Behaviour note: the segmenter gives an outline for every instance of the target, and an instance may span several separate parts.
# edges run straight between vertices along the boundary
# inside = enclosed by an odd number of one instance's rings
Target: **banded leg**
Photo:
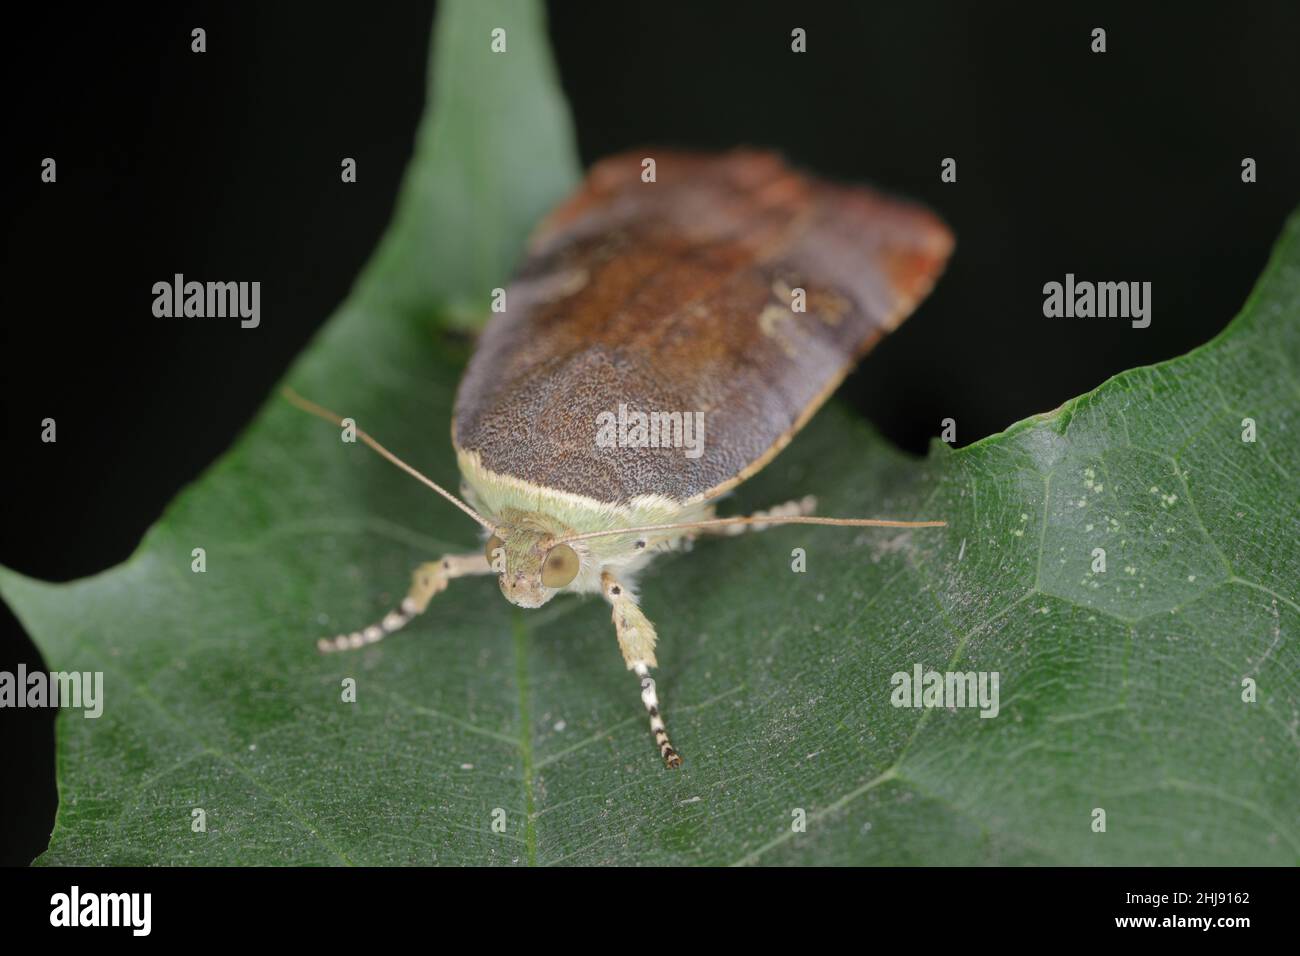
[[[421,564],[414,570],[409,591],[397,609],[391,611],[378,622],[358,631],[317,640],[317,648],[322,654],[359,648],[371,644],[400,629],[425,610],[433,596],[446,589],[450,580],[461,576],[493,573],[485,554],[446,555],[437,561]]]
[[[814,514],[817,502],[815,496],[809,495],[799,499],[792,500],[769,509],[754,512],[752,517],[759,518],[768,517],[773,518],[806,516]],[[759,532],[774,526],[760,522],[747,525],[726,525],[713,528],[704,528],[695,533],[708,533],[729,536],[734,536],[749,532]]]
[[[612,616],[620,648],[628,669],[634,671],[640,680],[642,700],[650,717],[650,725],[655,741],[668,768],[675,769],[681,766],[682,759],[670,742],[660,711],[654,679],[649,676],[649,669],[658,665],[654,653],[657,636],[653,625],[640,608],[634,595],[609,572],[604,572],[601,577],[603,594],[612,607]]]

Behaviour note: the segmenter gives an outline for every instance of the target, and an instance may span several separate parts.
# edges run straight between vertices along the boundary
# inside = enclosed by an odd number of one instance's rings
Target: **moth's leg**
[[[759,518],[768,517],[772,518],[808,516],[814,514],[817,502],[815,496],[809,495],[799,499],[795,499],[769,509],[754,512],[752,517]],[[725,525],[714,528],[704,528],[696,530],[697,534],[705,533],[734,536],[749,532],[762,531],[774,526],[760,522],[746,525]]]
[[[446,589],[450,580],[461,576],[493,573],[485,554],[480,553],[460,555],[448,555],[436,561],[421,564],[414,570],[410,589],[398,608],[385,615],[380,622],[349,634],[340,634],[332,638],[320,638],[317,643],[318,650],[323,653],[354,649],[371,644],[400,629],[425,610],[433,596]]]
[[[654,627],[640,608],[634,595],[609,572],[604,572],[601,577],[603,594],[612,607],[612,616],[620,648],[628,669],[634,671],[640,680],[642,700],[649,715],[651,729],[666,765],[673,770],[681,766],[681,758],[670,742],[660,711],[654,679],[649,676],[650,668],[657,666],[655,655],[656,633]]]

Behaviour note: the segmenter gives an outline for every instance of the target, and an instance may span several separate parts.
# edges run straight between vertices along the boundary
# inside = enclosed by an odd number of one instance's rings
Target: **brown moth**
[[[906,527],[941,526],[943,521],[815,518],[810,496],[747,517],[715,518],[717,501],[769,462],[830,395],[859,358],[915,308],[943,268],[954,242],[944,223],[922,208],[860,188],[833,185],[793,171],[769,152],[735,151],[723,154],[654,153],[655,176],[643,178],[643,153],[620,155],[595,164],[581,187],[539,226],[515,279],[505,291],[506,308],[488,322],[458,389],[452,432],[466,504],[412,469],[358,429],[365,442],[457,505],[488,530],[485,553],[443,556],[416,569],[406,600],[376,625],[318,642],[322,652],[363,647],[404,626],[457,576],[496,574],[503,596],[520,607],[537,608],[561,592],[600,593],[610,604],[617,639],[627,667],[636,673],[657,745],[668,767],[681,765],[660,713],[654,679],[656,632],[633,591],[635,576],[656,554],[684,547],[702,533],[732,534],[787,523]],[[294,403],[337,423],[336,415],[291,394]]]

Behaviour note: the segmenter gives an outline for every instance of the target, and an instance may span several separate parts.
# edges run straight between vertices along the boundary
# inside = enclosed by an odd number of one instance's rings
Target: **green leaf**
[[[430,63],[429,105],[418,132],[416,157],[409,166],[395,218],[349,305],[364,306],[375,313],[427,315],[435,305],[444,324],[467,328],[481,324],[492,288],[506,285],[530,229],[579,179],[578,161],[568,112],[551,59],[541,4],[530,2],[452,0],[440,20]],[[493,29],[505,30],[506,53],[493,53],[490,44]]]
[[[58,722],[59,813],[45,864],[430,863],[930,863],[1293,864],[1300,860],[1300,682],[1295,585],[1300,567],[1300,216],[1293,217],[1244,312],[1213,342],[1175,361],[1123,373],[1091,393],[958,452],[938,445],[924,462],[907,459],[834,404],[734,500],[735,513],[815,492],[824,514],[946,518],[948,528],[907,532],[796,527],[700,543],[692,553],[665,558],[642,577],[643,605],[661,633],[659,691],[684,769],[663,769],[602,601],[564,598],[531,613],[507,605],[491,579],[457,580],[404,634],[351,655],[317,656],[314,638],[371,622],[400,598],[415,563],[477,546],[476,528],[445,502],[333,429],[273,398],[234,449],[175,501],[129,562],[98,576],[59,587],[0,572],[0,588],[54,669],[105,672],[104,714],[95,720],[65,710]],[[350,415],[439,482],[457,484],[447,426],[461,357],[434,335],[435,319],[483,301],[514,260],[528,224],[573,181],[573,149],[534,5],[442,4],[432,102],[394,227],[354,293],[289,376],[297,389]],[[891,676],[919,665],[937,670],[999,672],[1000,712],[893,707]],[[506,26],[509,53],[489,55],[488,31]],[[807,573],[791,573],[794,547],[807,549]],[[356,678],[357,703],[340,700],[345,677]],[[207,572],[190,572],[195,547],[206,549]],[[207,832],[191,831],[192,809],[206,811]],[[1093,572],[1094,548],[1106,549],[1107,571]],[[1241,440],[1245,417],[1256,421],[1257,441]],[[1093,832],[1094,809],[1106,810],[1106,833]],[[1242,701],[1245,678],[1256,682],[1257,701]]]

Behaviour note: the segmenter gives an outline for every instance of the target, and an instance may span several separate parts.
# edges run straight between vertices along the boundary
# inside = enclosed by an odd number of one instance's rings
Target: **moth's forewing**
[[[764,465],[825,400],[859,357],[910,313],[938,276],[954,243],[946,226],[927,210],[865,189],[832,185],[792,171],[772,154],[748,151],[702,155],[650,151],[613,157],[595,165],[582,186],[539,227],[516,279],[507,289],[505,312],[491,317],[459,389],[452,433],[458,448],[490,473],[616,505],[646,494],[692,504],[717,496]],[[618,414],[620,407],[647,412],[703,414],[704,438],[698,458],[686,456],[681,448],[599,447],[596,438],[601,413]],[[642,157],[654,157],[656,182],[642,181]],[[800,289],[806,311],[796,311]]]

